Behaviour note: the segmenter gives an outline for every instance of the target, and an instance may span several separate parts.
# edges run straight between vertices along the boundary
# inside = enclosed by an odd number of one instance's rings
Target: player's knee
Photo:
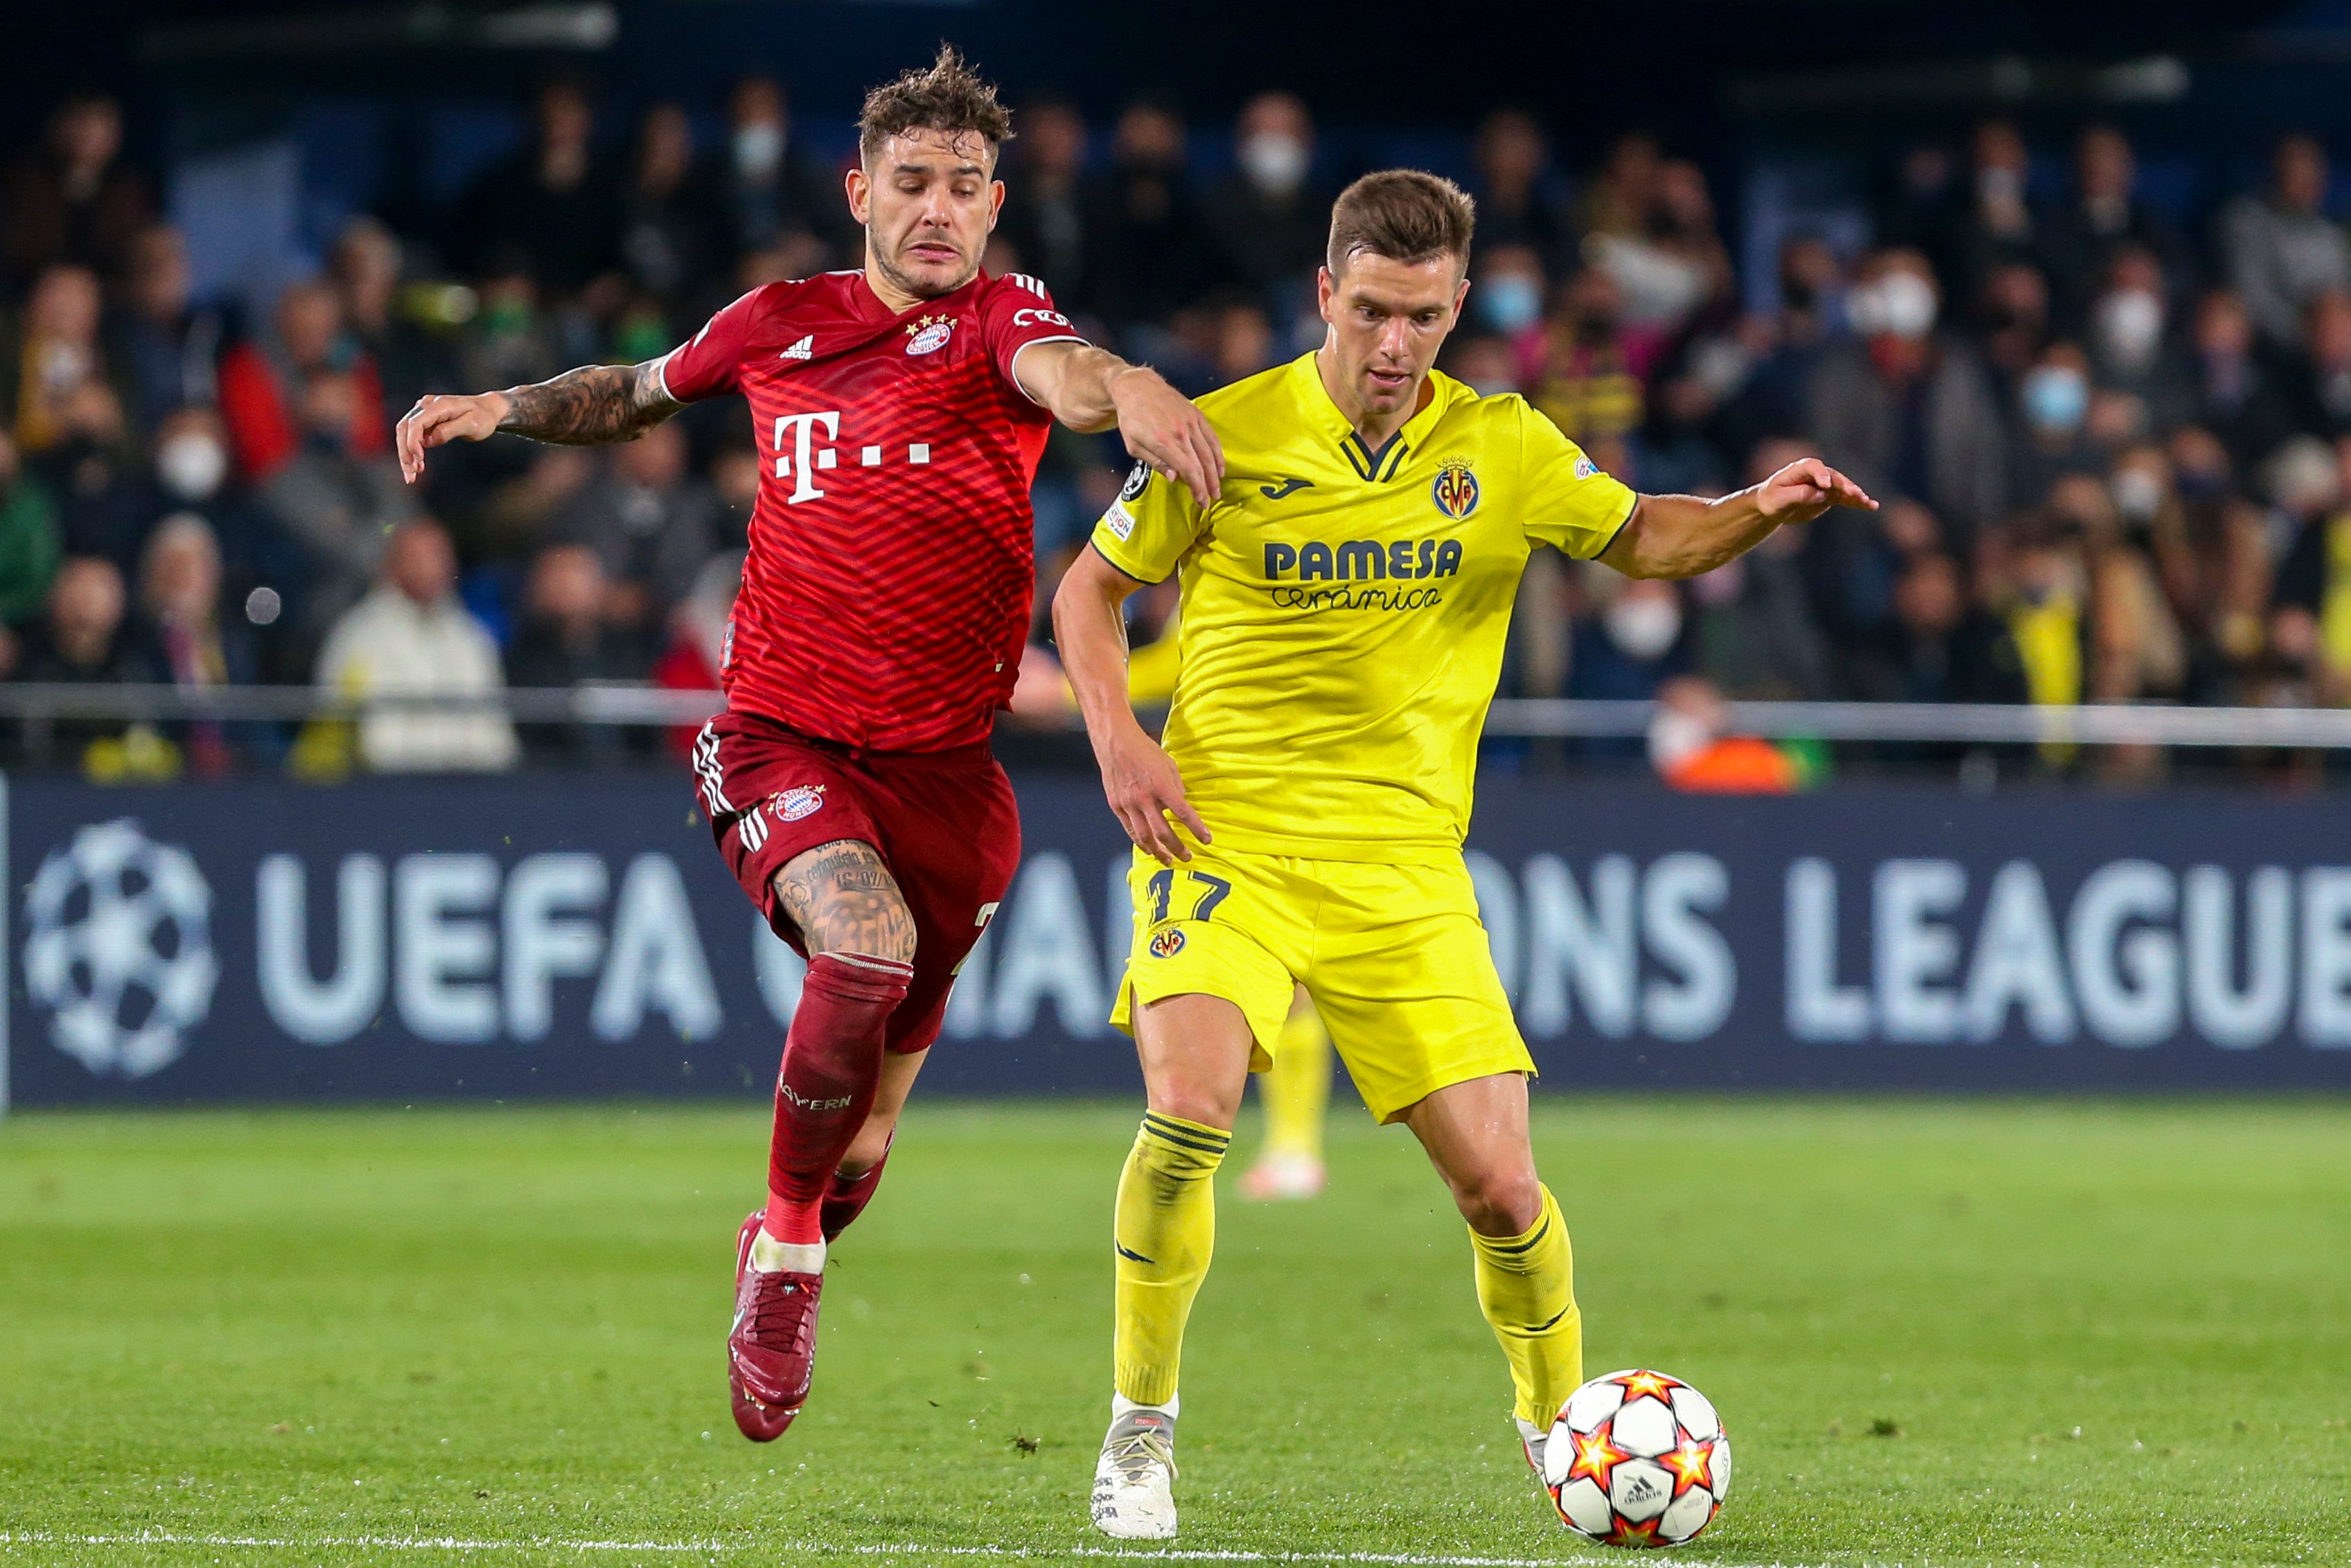
[[[1238,1092],[1225,1092],[1221,1087],[1185,1074],[1171,1074],[1149,1086],[1148,1105],[1154,1113],[1201,1125],[1229,1131],[1238,1118],[1239,1096]]]
[[[897,1118],[896,1111],[884,1112],[877,1108],[867,1118],[839,1162],[838,1168],[842,1176],[853,1178],[862,1175],[879,1163],[888,1151]]]
[[[1535,1224],[1543,1210],[1540,1180],[1531,1169],[1496,1167],[1473,1171],[1457,1179],[1452,1186],[1457,1205],[1470,1227],[1481,1235],[1501,1237],[1520,1235]]]

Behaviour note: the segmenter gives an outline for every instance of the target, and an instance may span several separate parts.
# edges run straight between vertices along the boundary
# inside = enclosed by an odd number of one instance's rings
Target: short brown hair
[[[1416,265],[1441,256],[1456,256],[1467,267],[1474,226],[1474,201],[1449,180],[1417,170],[1395,169],[1367,173],[1348,185],[1333,206],[1326,261],[1335,274],[1350,256],[1361,250],[1406,265]]]
[[[861,156],[869,162],[888,139],[911,131],[930,130],[955,135],[977,133],[994,149],[1012,137],[1009,113],[998,100],[996,88],[976,74],[955,48],[943,43],[934,62],[926,68],[907,71],[893,80],[868,92],[859,120]]]

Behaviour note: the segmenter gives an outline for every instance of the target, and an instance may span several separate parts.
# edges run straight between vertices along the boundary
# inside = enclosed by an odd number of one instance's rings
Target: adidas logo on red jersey
[[[813,359],[812,335],[805,336],[780,352],[779,359],[808,361]]]

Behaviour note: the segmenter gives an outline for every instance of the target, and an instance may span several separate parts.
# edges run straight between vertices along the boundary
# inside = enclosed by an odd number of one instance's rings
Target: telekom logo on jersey
[[[774,422],[774,476],[795,481],[786,499],[790,506],[822,497],[827,493],[815,483],[818,473],[840,466],[837,448],[816,445],[820,425],[822,438],[830,442],[840,438],[840,411],[819,411],[778,416]],[[878,444],[860,446],[857,466],[876,468],[885,464],[885,448]],[[904,448],[904,462],[917,466],[931,462],[931,444],[914,442]]]

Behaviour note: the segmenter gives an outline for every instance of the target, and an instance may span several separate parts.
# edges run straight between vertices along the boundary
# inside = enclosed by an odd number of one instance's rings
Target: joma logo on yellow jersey
[[[1267,579],[1279,581],[1293,574],[1298,581],[1325,580],[1352,581],[1425,579],[1455,575],[1460,568],[1463,549],[1458,539],[1425,539],[1389,542],[1350,540],[1334,547],[1318,540],[1296,546],[1270,541],[1264,546],[1264,567]]]

